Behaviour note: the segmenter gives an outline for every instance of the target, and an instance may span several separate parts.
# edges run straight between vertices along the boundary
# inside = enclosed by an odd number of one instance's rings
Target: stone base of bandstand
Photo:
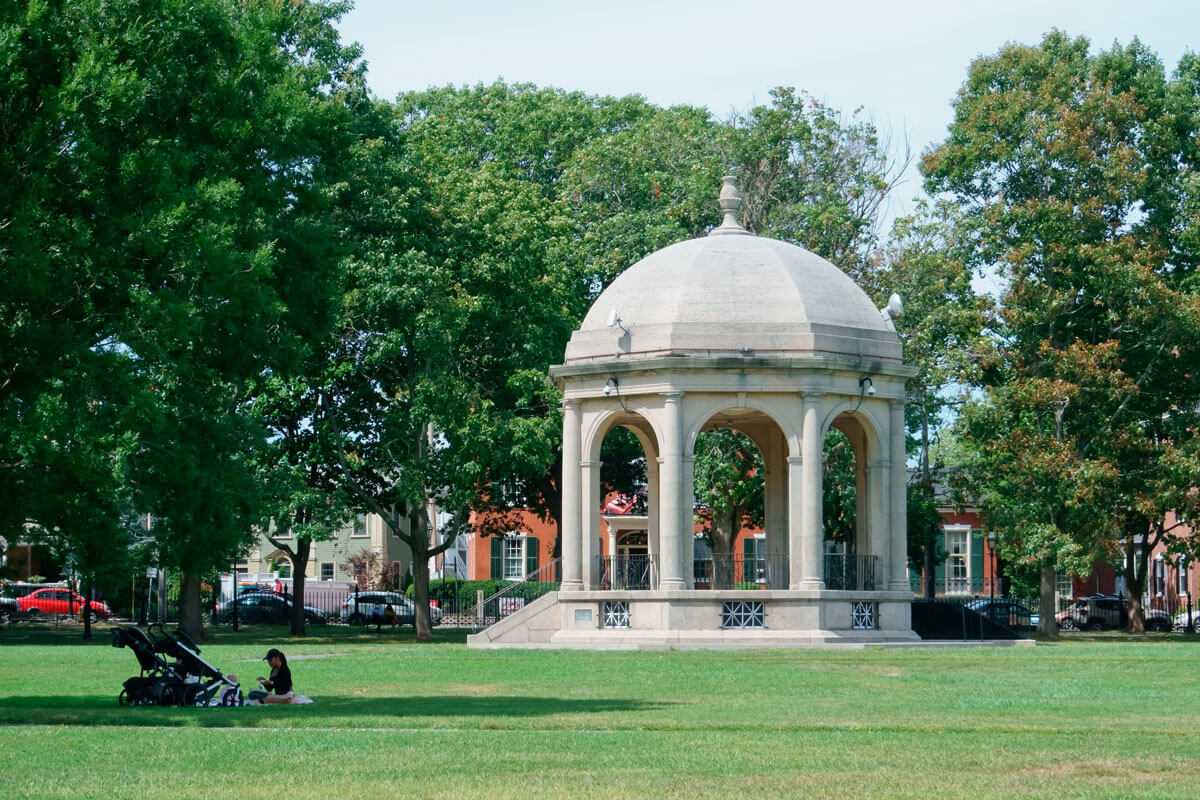
[[[481,632],[468,636],[468,646],[478,648],[674,649],[793,648],[824,647],[911,646],[922,641],[911,629],[911,592],[808,590],[731,590],[607,591],[550,592]],[[725,603],[762,603],[762,626],[735,628],[721,625]],[[623,605],[628,611],[627,627],[605,627],[606,604]]]

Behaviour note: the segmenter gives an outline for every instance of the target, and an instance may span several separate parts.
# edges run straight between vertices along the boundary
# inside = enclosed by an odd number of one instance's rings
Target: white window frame
[[[369,533],[367,527],[366,514],[357,514],[351,522],[350,538],[359,539],[368,538]]]
[[[1074,599],[1074,585],[1072,577],[1068,574],[1055,572],[1055,591],[1060,601]]]
[[[944,590],[946,594],[965,594],[970,592],[972,581],[971,569],[972,565],[971,553],[972,543],[971,527],[967,525],[945,525],[943,529],[943,542],[947,554],[944,566]],[[951,536],[956,540],[962,537],[962,552],[955,552],[951,544]]]
[[[321,562],[319,566],[320,572],[320,581],[333,581],[335,576],[335,566],[333,562]]]
[[[1177,569],[1177,595],[1183,596],[1190,594],[1190,572],[1189,563],[1186,557],[1180,557]]]
[[[526,534],[509,534],[502,539],[501,552],[501,576],[502,580],[519,581],[525,578],[526,557]]]

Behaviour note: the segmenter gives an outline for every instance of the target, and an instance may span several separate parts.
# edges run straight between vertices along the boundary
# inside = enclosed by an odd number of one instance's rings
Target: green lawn
[[[112,648],[102,625],[93,644],[78,642],[79,630],[18,625],[0,629],[0,797],[59,798],[439,798],[970,797],[1189,798],[1200,796],[1200,641],[1174,634],[1132,639],[1114,634],[1062,639],[1035,647],[689,652],[474,651],[464,647],[462,634],[443,630],[433,645],[416,645],[409,635],[333,628],[299,641],[272,629],[222,633],[203,647],[206,659],[250,683],[266,666],[259,660],[270,645],[287,652],[298,690],[316,699],[310,706],[227,709],[120,708],[115,701],[123,680],[138,671],[131,652]]]

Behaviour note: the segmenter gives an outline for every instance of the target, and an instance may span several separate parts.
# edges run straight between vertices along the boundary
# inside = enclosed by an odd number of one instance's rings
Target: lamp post
[[[987,538],[992,565],[990,584],[991,597],[994,602],[995,597],[995,593],[998,562],[996,551],[996,545],[997,537],[994,530],[987,533]]]

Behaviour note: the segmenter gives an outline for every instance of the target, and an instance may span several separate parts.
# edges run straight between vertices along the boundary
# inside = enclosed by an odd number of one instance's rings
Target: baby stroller
[[[159,624],[160,635],[149,634],[137,627],[121,626],[112,629],[114,648],[128,647],[136,655],[141,673],[125,681],[118,700],[121,705],[205,706],[211,705],[239,706],[245,703],[237,681],[226,676],[199,656],[200,649],[184,632],[169,633]]]

